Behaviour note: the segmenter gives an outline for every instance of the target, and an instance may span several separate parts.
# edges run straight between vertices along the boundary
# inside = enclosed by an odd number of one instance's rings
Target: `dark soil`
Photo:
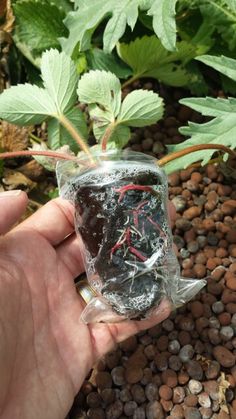
[[[115,165],[107,175],[98,168],[79,178],[73,186],[76,190],[75,203],[77,228],[84,242],[92,264],[100,282],[101,293],[117,313],[132,318],[145,315],[148,309],[159,303],[163,296],[164,288],[166,257],[171,246],[169,238],[167,216],[163,203],[166,199],[166,188],[155,167],[144,169],[145,163],[139,165],[129,162],[124,166]],[[153,261],[150,266],[145,265],[146,261],[152,257]]]

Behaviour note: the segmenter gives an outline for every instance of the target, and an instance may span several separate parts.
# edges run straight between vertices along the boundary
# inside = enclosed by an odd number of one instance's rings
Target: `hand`
[[[7,233],[15,222],[20,218],[27,205],[27,197],[24,191],[14,195],[7,193],[0,193],[0,233],[5,235],[0,238],[0,370],[0,418],[9,419],[30,419],[34,418],[55,419],[64,418],[72,405],[73,399],[96,360],[114,347],[117,343],[142,330],[149,328],[163,320],[170,314],[170,306],[166,303],[161,305],[158,314],[150,319],[142,321],[128,321],[118,324],[100,324],[86,325],[80,322],[80,316],[85,304],[75,290],[74,279],[84,270],[80,254],[80,241],[74,234],[73,207],[69,202],[57,199],[50,202],[21,224]]]

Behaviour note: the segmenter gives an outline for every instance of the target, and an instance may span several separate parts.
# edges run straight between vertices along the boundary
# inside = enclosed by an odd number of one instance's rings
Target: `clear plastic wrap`
[[[205,284],[205,280],[184,279],[180,277],[180,268],[173,249],[172,236],[167,206],[168,190],[167,178],[163,170],[158,167],[158,161],[154,158],[141,153],[122,151],[95,154],[93,165],[86,157],[78,163],[71,162],[59,162],[57,166],[57,176],[60,196],[71,201],[75,207],[75,230],[81,236],[83,243],[82,252],[89,284],[94,295],[82,314],[83,321],[87,323],[104,321],[109,322],[122,320],[128,318],[143,319],[150,315],[153,309],[157,309],[163,299],[167,299],[175,307],[182,305],[193,297]]]

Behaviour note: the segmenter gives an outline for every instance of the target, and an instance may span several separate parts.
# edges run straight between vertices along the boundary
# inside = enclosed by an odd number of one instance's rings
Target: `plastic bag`
[[[167,176],[159,167],[156,159],[141,153],[123,151],[109,152],[94,155],[93,165],[86,157],[78,163],[71,162],[58,162],[57,167],[57,176],[60,196],[71,201],[75,207],[75,230],[81,236],[83,243],[83,255],[88,281],[94,295],[82,313],[82,319],[85,323],[118,321],[128,318],[143,319],[150,315],[153,309],[158,307],[163,299],[167,299],[176,307],[191,299],[205,284],[205,280],[191,280],[180,278],[180,268],[173,249],[172,236],[167,206],[168,192]]]

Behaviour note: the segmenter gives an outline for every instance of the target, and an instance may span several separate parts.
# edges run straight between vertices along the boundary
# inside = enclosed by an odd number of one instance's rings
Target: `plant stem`
[[[68,154],[51,151],[42,151],[27,150],[23,151],[19,151],[9,152],[0,153],[0,159],[11,158],[27,156],[31,156],[36,155],[43,156],[60,159],[77,161],[77,158]]]
[[[114,122],[110,124],[109,124],[105,131],[105,132],[101,140],[101,145],[102,151],[106,151],[107,144],[116,125],[116,123]]]
[[[122,89],[125,88],[131,84],[139,78],[139,75],[135,75],[133,76],[129,79],[124,82],[121,87]]]
[[[37,143],[41,143],[42,141],[42,140],[33,134],[32,133],[29,135],[31,139],[36,141]]]
[[[227,153],[235,158],[236,156],[236,152],[230,149],[230,148],[223,145],[217,144],[200,144],[202,145],[197,145],[188,147],[182,150],[175,152],[172,153],[162,158],[158,161],[158,166],[163,166],[168,163],[176,159],[191,153],[193,152],[210,149],[221,150]]]
[[[88,155],[90,162],[94,162],[92,155],[89,149],[89,148],[84,141],[80,136],[72,123],[62,114],[60,114],[59,118],[58,118],[60,122],[66,129],[77,143],[84,152]]]

